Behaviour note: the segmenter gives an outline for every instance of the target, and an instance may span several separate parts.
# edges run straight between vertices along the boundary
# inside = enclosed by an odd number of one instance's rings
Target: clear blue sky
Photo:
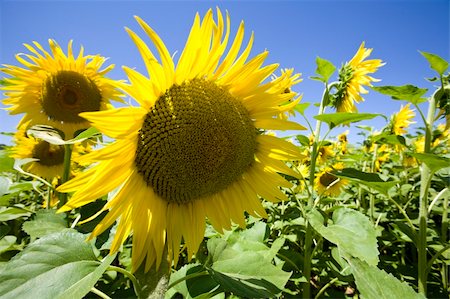
[[[72,38],[77,53],[82,44],[86,54],[100,54],[109,58],[108,62],[117,66],[109,75],[115,79],[126,79],[120,66],[125,65],[144,72],[144,67],[138,51],[124,30],[126,26],[144,36],[132,15],[138,15],[157,31],[166,44],[171,53],[182,51],[196,11],[203,15],[210,8],[220,7],[223,11],[228,10],[231,16],[232,32],[235,33],[240,21],[245,20],[247,38],[255,31],[255,42],[252,52],[253,56],[266,49],[270,52],[267,63],[279,62],[282,68],[292,68],[303,74],[304,81],[295,87],[296,91],[304,94],[303,101],[317,103],[322,93],[321,83],[307,79],[315,72],[315,60],[317,56],[330,60],[337,66],[351,58],[362,41],[366,41],[366,46],[374,49],[371,57],[380,58],[387,63],[373,76],[383,80],[377,85],[402,85],[408,83],[430,88],[432,86],[423,78],[435,76],[418,50],[434,53],[450,61],[449,42],[449,0],[399,1],[330,1],[109,1],[24,1],[0,0],[0,64],[18,64],[14,57],[16,53],[28,51],[21,44],[37,41],[48,49],[47,39],[52,38],[65,47]],[[395,101],[372,91],[365,97],[366,101],[358,106],[360,112],[391,114],[398,111],[402,102]],[[0,110],[0,131],[13,132],[21,116],[13,117]],[[382,117],[374,120],[359,123],[381,129],[386,123]],[[308,110],[308,117],[311,122],[317,107],[311,106]],[[10,137],[0,135],[0,143],[10,144]],[[356,129],[351,129],[350,141],[357,141]],[[304,125],[302,118],[297,120]]]

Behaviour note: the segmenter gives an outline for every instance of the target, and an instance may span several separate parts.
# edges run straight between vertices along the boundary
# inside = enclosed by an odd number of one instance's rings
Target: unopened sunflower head
[[[286,195],[278,188],[293,186],[278,174],[299,175],[283,162],[302,158],[296,146],[275,136],[265,135],[266,130],[291,129],[305,129],[296,123],[275,117],[291,107],[284,104],[294,97],[295,93],[283,93],[284,89],[289,88],[298,80],[292,72],[285,72],[275,81],[266,81],[277,68],[277,64],[262,66],[269,52],[265,51],[248,60],[253,41],[253,34],[239,56],[244,36],[244,23],[240,25],[231,46],[227,47],[230,36],[230,20],[228,14],[225,21],[219,8],[216,21],[210,9],[202,19],[196,14],[186,45],[176,65],[164,43],[151,27],[138,17],[137,21],[160,54],[155,56],[143,40],[134,31],[126,29],[143,57],[149,78],[132,69],[124,66],[130,83],[123,89],[139,103],[140,107],[130,107],[81,114],[102,133],[116,139],[114,143],[83,157],[98,164],[58,188],[62,192],[76,192],[61,210],[66,211],[89,203],[119,187],[117,192],[99,213],[109,211],[92,233],[94,238],[118,220],[117,232],[110,251],[116,252],[132,232],[133,238],[132,269],[136,270],[144,262],[146,272],[152,264],[160,265],[166,243],[170,259],[177,261],[183,239],[189,258],[196,252],[204,236],[206,217],[217,231],[230,228],[233,222],[245,228],[245,211],[254,216],[266,217],[266,213],[260,201],[259,196],[271,201],[286,199]]]
[[[404,106],[402,106],[399,112],[394,114],[391,120],[391,132],[395,134],[396,135],[402,135],[407,133],[407,128],[412,124],[416,122],[412,121],[412,120],[415,116],[414,110],[410,108],[410,103],[409,103]]]
[[[76,131],[89,128],[89,122],[78,115],[82,112],[106,110],[111,107],[110,100],[122,101],[120,92],[116,87],[122,83],[105,77],[107,73],[113,69],[114,64],[101,69],[107,59],[99,55],[90,55],[84,56],[84,51],[82,47],[76,57],[72,48],[72,41],[68,42],[67,55],[54,40],[49,40],[50,52],[46,51],[39,43],[35,42],[31,45],[23,44],[31,54],[20,53],[15,56],[21,66],[6,65],[0,70],[11,77],[3,79],[5,84],[1,87],[6,97],[3,102],[11,114],[25,114],[19,126],[25,123],[51,126],[63,132],[65,139],[72,139]]]
[[[364,101],[364,100],[361,94],[366,94],[369,92],[363,86],[372,86],[371,82],[378,82],[379,80],[368,75],[377,71],[379,67],[383,66],[385,64],[379,59],[364,60],[369,57],[373,49],[365,48],[363,41],[355,55],[351,60],[343,65],[339,71],[339,78],[338,91],[331,98],[330,104],[339,112],[358,112],[355,104]]]

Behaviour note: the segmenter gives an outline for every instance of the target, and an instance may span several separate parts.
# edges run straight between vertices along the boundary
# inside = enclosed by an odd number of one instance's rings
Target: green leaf
[[[7,193],[9,189],[11,184],[11,180],[9,178],[5,177],[1,176],[3,177],[0,177],[0,197]]]
[[[23,249],[23,245],[21,244],[16,244],[17,238],[17,237],[11,235],[7,235],[0,239],[0,254],[1,254],[8,251],[19,251]],[[1,281],[0,283],[0,289],[1,287]]]
[[[319,80],[324,82],[328,82],[333,73],[336,71],[336,67],[329,61],[325,59],[318,57],[316,59],[316,63],[317,67],[316,69],[316,73],[322,77],[315,77]]]
[[[14,159],[9,156],[8,151],[4,150],[0,150],[0,172],[12,172],[13,170],[14,163]]]
[[[443,75],[446,70],[448,69],[449,65],[449,63],[438,55],[426,52],[419,51],[428,61],[430,63],[430,67],[438,73],[439,75]]]
[[[360,212],[346,208],[339,208],[334,211],[332,217],[333,223],[326,226],[323,225],[322,217],[317,210],[310,210],[307,215],[309,222],[315,230],[327,240],[337,245],[340,251],[354,257],[357,257],[372,265],[377,265],[378,261],[377,236],[377,232],[368,218]]]
[[[102,264],[97,260],[92,250],[91,245],[85,242],[85,236],[72,230],[68,229],[65,231],[45,236],[32,243],[10,261],[2,266],[0,273],[0,297],[9,298],[80,298],[86,295],[102,274],[114,257],[110,255]]]
[[[389,189],[396,185],[399,181],[385,181],[379,177],[379,175],[375,173],[371,173],[363,172],[353,168],[345,168],[341,170],[336,170],[332,172],[335,176],[349,180],[356,183],[361,184],[378,191],[383,194],[387,195]]]
[[[314,118],[320,121],[322,121],[328,124],[330,128],[331,129],[337,126],[342,124],[346,124],[372,119],[378,116],[382,116],[386,118],[385,116],[381,114],[359,113],[351,113],[340,112],[336,113],[324,114],[314,116]]]
[[[310,106],[310,103],[306,102],[304,103],[298,103],[294,108],[294,110],[298,112],[302,115],[304,115],[305,110]]]
[[[72,144],[78,143],[99,134],[99,131],[95,128],[92,127],[82,132],[74,138],[69,140],[64,140],[61,136],[59,132],[55,129],[51,127],[42,125],[36,125],[27,130],[27,134],[29,134],[35,137],[46,141],[49,143],[57,145]]]
[[[376,135],[372,136],[372,141],[381,144],[401,145],[406,146],[406,141],[404,137],[399,135],[392,134],[388,132],[383,132],[383,133]]]
[[[31,214],[32,213],[25,210],[17,207],[0,207],[0,221],[7,221],[19,218],[25,217],[29,217]]]
[[[349,257],[346,258],[352,270],[358,290],[360,293],[362,298],[369,299],[397,298],[420,299],[424,299],[424,296],[415,292],[408,284],[399,280],[392,275],[385,272],[385,271],[369,265],[360,259]]]
[[[296,138],[299,142],[300,144],[304,146],[308,146],[310,145],[310,141],[308,137],[303,135],[297,135]]]
[[[412,85],[405,85],[401,86],[382,86],[372,87],[372,89],[382,94],[386,95],[391,96],[392,99],[397,100],[404,100],[409,102],[415,105],[426,101],[427,100],[421,97],[429,90],[427,89],[422,89]]]
[[[410,155],[416,158],[427,165],[429,169],[433,172],[435,172],[443,168],[450,167],[450,158],[444,157],[429,153],[407,153]]]
[[[41,237],[49,234],[58,232],[63,230],[67,228],[67,223],[65,219],[65,214],[56,214],[54,210],[38,210],[34,219],[24,223],[22,229],[33,239]]]
[[[221,286],[224,291],[231,291],[238,296],[260,298],[275,297],[282,290],[289,279],[291,273],[281,270],[282,264],[273,265],[273,260],[277,253],[284,244],[284,239],[281,238],[273,243],[271,249],[263,243],[266,234],[267,224],[258,221],[252,228],[239,232],[233,232],[228,236],[226,240],[218,238],[211,238],[207,244],[208,250],[212,258],[213,263],[208,270],[212,276]]]
[[[202,295],[212,294],[220,286],[218,282],[212,278],[202,265],[198,264],[186,264],[181,268],[170,276],[170,280],[169,285],[180,279],[194,275],[194,277],[190,278],[178,283],[168,290],[165,296],[166,299],[172,298],[175,294],[179,293],[182,297],[186,299],[197,298]],[[205,271],[205,276],[200,274]],[[196,274],[201,276],[195,276]],[[223,293],[221,297],[224,297]]]

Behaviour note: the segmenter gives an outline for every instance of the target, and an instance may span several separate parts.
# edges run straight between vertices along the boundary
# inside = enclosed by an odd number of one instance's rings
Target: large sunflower
[[[378,68],[384,65],[380,59],[365,60],[371,53],[373,49],[366,49],[363,42],[360,46],[355,56],[340,69],[339,74],[339,78],[340,84],[339,91],[334,100],[333,106],[336,108],[337,112],[356,112],[357,109],[354,103],[365,101],[360,94],[366,94],[369,92],[362,86],[372,86],[370,82],[376,82],[381,81],[368,75],[368,74],[376,72]]]
[[[304,129],[296,123],[274,118],[278,114],[291,109],[299,100],[283,105],[295,96],[294,92],[282,93],[298,79],[290,69],[275,80],[267,80],[279,65],[273,64],[262,67],[267,51],[247,61],[253,42],[253,34],[242,53],[238,56],[244,35],[244,25],[242,21],[227,55],[223,58],[230,33],[230,22],[227,14],[225,26],[221,12],[217,9],[217,22],[213,18],[213,12],[209,10],[202,21],[197,13],[186,44],[176,66],[160,37],[140,17],[135,18],[159,51],[160,63],[140,37],[127,28],[129,34],[142,55],[149,74],[150,79],[132,69],[124,67],[131,84],[125,89],[141,106],[81,114],[103,133],[117,140],[113,143],[84,157],[99,164],[58,188],[64,192],[76,192],[61,210],[66,211],[86,204],[119,187],[118,191],[100,212],[110,210],[90,235],[97,236],[117,220],[119,225],[110,251],[116,252],[129,235],[133,234],[132,268],[136,270],[145,259],[145,271],[154,263],[159,266],[165,244],[168,246],[169,258],[177,260],[183,238],[189,257],[195,253],[204,235],[206,216],[217,231],[230,228],[232,222],[245,227],[244,211],[255,216],[267,216],[258,196],[274,202],[287,197],[279,188],[292,186],[280,176],[279,172],[297,176],[283,161],[299,159],[300,155],[296,146],[279,138],[263,134],[263,129]]]
[[[12,77],[4,79],[6,84],[2,88],[6,97],[3,101],[5,105],[10,105],[9,109],[11,114],[26,113],[19,125],[26,123],[51,126],[63,132],[67,140],[73,138],[76,131],[89,127],[89,122],[79,116],[80,112],[104,110],[110,106],[109,99],[121,101],[121,94],[116,88],[117,82],[104,76],[115,66],[110,65],[104,69],[100,69],[107,59],[99,55],[83,56],[83,47],[76,58],[72,50],[72,40],[68,43],[67,56],[60,46],[53,40],[49,40],[51,53],[47,52],[39,43],[33,42],[34,46],[26,44],[23,45],[33,54],[17,54],[16,59],[25,67],[6,65],[0,70]]]

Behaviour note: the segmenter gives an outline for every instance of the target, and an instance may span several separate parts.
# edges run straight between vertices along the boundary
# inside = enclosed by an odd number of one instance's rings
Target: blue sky
[[[353,56],[362,41],[370,48],[374,48],[371,58],[379,58],[387,63],[373,76],[383,80],[376,85],[401,85],[409,83],[432,90],[434,86],[423,79],[434,76],[425,59],[419,54],[418,50],[434,53],[450,61],[449,15],[450,5],[448,0],[398,1],[355,1],[198,1],[22,1],[0,0],[0,64],[18,64],[14,57],[15,53],[28,52],[21,44],[36,41],[48,47],[47,38],[53,38],[64,48],[72,38],[77,53],[80,45],[84,46],[86,54],[100,54],[109,58],[108,62],[117,66],[108,76],[115,79],[126,79],[121,65],[132,67],[145,73],[143,62],[133,43],[124,30],[125,26],[144,36],[132,15],[138,15],[154,28],[163,40],[171,53],[182,51],[196,11],[203,15],[210,8],[218,7],[223,11],[228,10],[231,16],[232,32],[235,33],[240,21],[245,20],[247,40],[251,32],[255,31],[255,40],[252,55],[256,55],[265,49],[269,50],[269,57],[266,63],[280,63],[281,68],[294,68],[305,80],[293,89],[303,95],[303,102],[319,103],[322,92],[322,84],[307,78],[315,72],[315,60],[317,56],[330,60],[338,67]],[[397,111],[403,103],[371,91],[365,98],[366,102],[358,105],[359,112],[380,113],[388,116]],[[13,132],[21,116],[10,116],[3,108],[0,112],[0,131]],[[381,129],[387,122],[380,117],[373,120],[359,123]],[[311,105],[306,112],[311,123],[318,107]],[[361,141],[356,134],[359,130],[351,127],[350,142]],[[0,135],[0,143],[11,144],[10,137]],[[302,117],[297,117],[299,123],[306,124]],[[420,125],[420,118],[415,119]]]

